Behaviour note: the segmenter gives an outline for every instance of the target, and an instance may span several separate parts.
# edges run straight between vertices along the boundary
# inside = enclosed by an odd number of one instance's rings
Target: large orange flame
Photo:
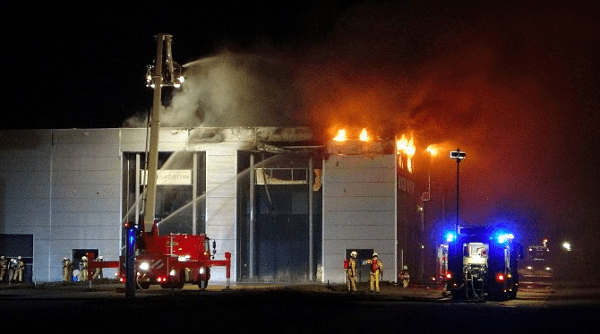
[[[416,152],[416,148],[414,144],[414,138],[411,133],[410,140],[404,133],[401,138],[396,141],[396,148],[397,152],[400,166],[403,166],[402,154],[406,155],[406,168],[409,173],[413,173],[412,158]]]
[[[408,139],[406,135],[403,134],[401,138],[400,139],[396,141],[396,146],[398,154],[399,153],[403,153],[410,157],[414,156],[415,152],[416,152],[416,148],[414,144],[414,138],[412,134],[411,135],[410,139]]]
[[[345,141],[346,139],[346,133],[345,129],[339,129],[337,135],[332,139],[335,141]]]
[[[362,141],[366,141],[364,142],[370,141],[370,138],[367,132],[366,128],[363,128],[360,134],[359,139]]]

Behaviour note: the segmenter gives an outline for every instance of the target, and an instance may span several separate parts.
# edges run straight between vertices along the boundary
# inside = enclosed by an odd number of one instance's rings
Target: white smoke
[[[286,63],[270,57],[247,54],[236,54],[229,52],[224,52],[218,55],[198,60],[184,65],[185,81],[180,90],[175,90],[169,104],[161,110],[161,126],[170,127],[231,126],[266,126],[289,125],[291,112],[294,108],[294,95],[290,68]],[[137,115],[127,120],[124,126],[146,126],[147,115]]]

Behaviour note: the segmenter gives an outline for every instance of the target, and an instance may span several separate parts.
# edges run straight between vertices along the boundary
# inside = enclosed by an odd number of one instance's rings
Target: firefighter
[[[378,253],[373,253],[372,259],[367,261],[368,264],[370,264],[371,271],[370,274],[370,291],[380,293],[380,287],[379,282],[383,275],[383,266],[382,262],[378,258]]]
[[[346,273],[347,283],[348,292],[355,292],[357,291],[356,282],[356,263],[357,253],[356,251],[352,251],[349,259],[345,261],[345,265],[344,265]]]
[[[22,258],[21,256],[18,256],[15,268],[13,280],[18,283],[22,283],[23,281],[23,274],[25,267],[25,263]]]
[[[0,256],[0,283],[2,283],[4,282],[4,278],[8,268],[8,263],[5,257],[6,256]]]
[[[8,259],[8,282],[11,283],[14,281],[15,272],[16,272],[17,263],[17,259],[13,258],[12,257],[9,261]]]
[[[88,279],[88,260],[86,256],[84,256],[81,258],[80,269],[80,275],[79,280],[83,282],[87,281]]]
[[[65,282],[69,282],[71,279],[71,275],[70,273],[72,264],[70,260],[66,257],[65,256],[62,262],[63,278],[64,283]]]
[[[93,279],[94,280],[98,279],[102,279],[103,277],[102,268],[98,267],[96,267],[94,272]],[[98,262],[102,262],[103,261],[103,257],[101,256],[99,256],[96,261]]]
[[[399,280],[402,285],[403,288],[405,288],[408,286],[410,278],[410,275],[408,271],[408,266],[403,266],[403,270],[399,275]]]

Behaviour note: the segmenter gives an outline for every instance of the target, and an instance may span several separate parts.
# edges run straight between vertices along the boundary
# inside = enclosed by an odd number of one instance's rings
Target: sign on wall
[[[157,185],[191,185],[192,183],[191,170],[157,170]],[[141,174],[142,182],[145,186],[146,182],[146,171],[142,169]]]

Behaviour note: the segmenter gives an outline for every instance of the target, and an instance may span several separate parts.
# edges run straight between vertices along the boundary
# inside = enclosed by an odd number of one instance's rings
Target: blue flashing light
[[[133,254],[135,246],[136,240],[136,229],[135,227],[131,227],[127,229],[127,242],[128,252],[132,252],[130,253]]]
[[[456,240],[456,236],[455,232],[449,232],[445,234],[445,241],[448,243],[450,243]]]
[[[511,233],[499,233],[498,235],[497,233],[496,239],[498,243],[503,244],[509,241],[510,240],[514,239],[514,235]]]

